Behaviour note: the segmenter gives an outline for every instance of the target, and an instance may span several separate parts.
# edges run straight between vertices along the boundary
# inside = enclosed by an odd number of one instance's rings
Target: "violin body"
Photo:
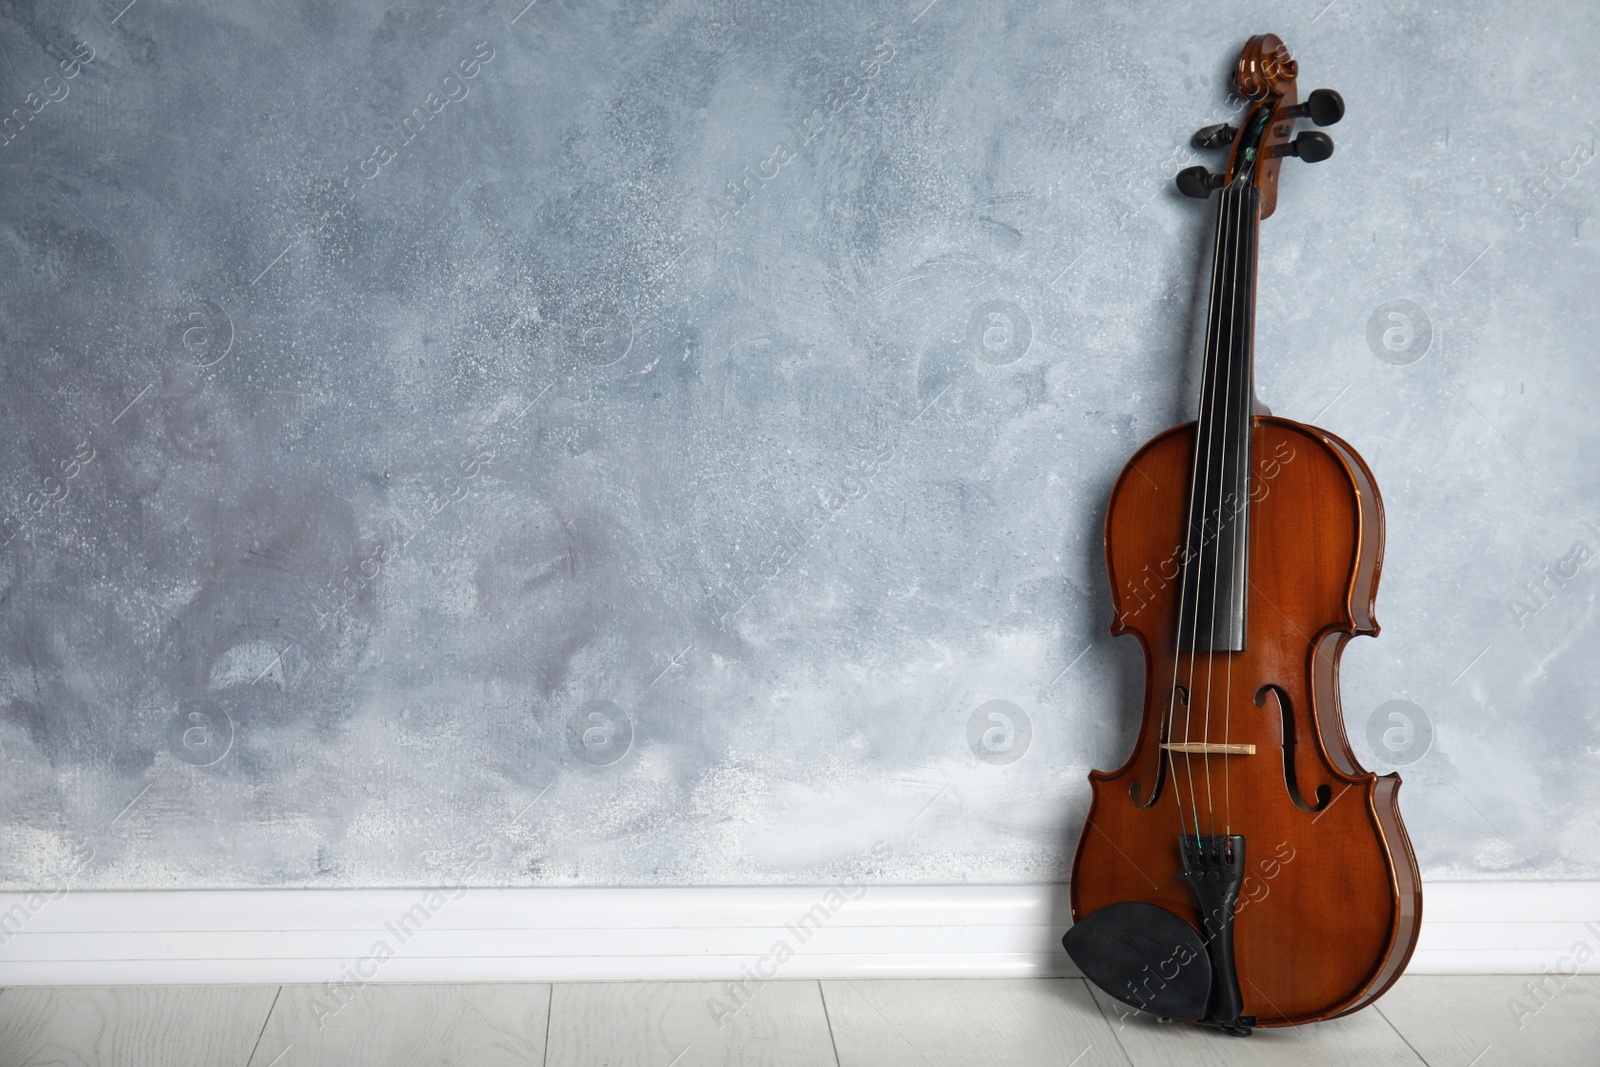
[[[1111,996],[1140,1010],[1246,1037],[1254,1028],[1320,1021],[1360,1009],[1393,985],[1411,956],[1421,927],[1421,880],[1398,807],[1399,776],[1363,770],[1345,735],[1337,676],[1343,647],[1353,636],[1378,634],[1373,608],[1383,558],[1383,505],[1372,472],[1351,446],[1324,430],[1271,415],[1255,396],[1253,346],[1260,223],[1278,206],[1280,161],[1321,162],[1334,154],[1331,138],[1310,130],[1290,138],[1298,119],[1330,126],[1345,113],[1342,96],[1323,88],[1298,103],[1297,63],[1277,36],[1251,37],[1240,56],[1235,82],[1244,121],[1203,128],[1193,139],[1198,148],[1232,147],[1225,172],[1192,166],[1177,176],[1181,193],[1204,200],[1220,190],[1199,418],[1155,437],[1129,461],[1113,489],[1106,520],[1105,549],[1114,607],[1113,633],[1135,636],[1143,649],[1146,685],[1135,749],[1120,769],[1090,773],[1091,801],[1071,872],[1072,926],[1062,943],[1084,975]]]
[[[1138,900],[1159,905],[1201,928],[1203,922],[1193,894],[1181,877],[1172,791],[1194,788],[1203,807],[1207,761],[1215,800],[1227,781],[1235,828],[1247,824],[1251,841],[1232,933],[1243,1012],[1265,1027],[1322,1020],[1358,1009],[1385,991],[1401,973],[1417,941],[1421,915],[1420,877],[1397,807],[1398,776],[1363,772],[1345,738],[1336,673],[1342,648],[1353,635],[1379,632],[1372,610],[1382,563],[1383,509],[1372,473],[1349,445],[1327,432],[1285,419],[1255,416],[1252,428],[1255,482],[1250,502],[1250,647],[1230,655],[1231,674],[1205,652],[1175,653],[1181,586],[1171,560],[1184,539],[1186,488],[1191,474],[1196,424],[1181,425],[1153,439],[1127,464],[1112,492],[1104,540],[1115,609],[1114,633],[1133,634],[1143,647],[1147,683],[1142,724],[1131,758],[1114,772],[1091,772],[1091,806],[1072,869],[1071,908],[1075,920],[1112,904]],[[1188,680],[1194,667],[1190,709],[1203,702],[1202,680],[1212,684],[1211,707],[1231,706],[1228,742],[1255,745],[1254,756],[1206,755],[1168,761],[1159,747],[1172,701],[1168,679]]]

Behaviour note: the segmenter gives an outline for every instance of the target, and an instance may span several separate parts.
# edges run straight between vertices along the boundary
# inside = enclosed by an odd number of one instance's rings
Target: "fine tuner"
[[[1330,126],[1342,119],[1346,107],[1339,92],[1329,89],[1317,89],[1310,93],[1306,101],[1279,108],[1277,117],[1281,121],[1275,132],[1285,138],[1295,119],[1308,118],[1317,126]],[[1304,131],[1290,141],[1285,139],[1263,145],[1261,153],[1267,160],[1291,156],[1313,163],[1325,160],[1333,154],[1334,144],[1328,135],[1315,131]],[[1227,183],[1225,175],[1212,173],[1205,166],[1193,166],[1181,171],[1176,178],[1177,187],[1183,195],[1204,200]],[[1226,148],[1233,144],[1240,131],[1229,123],[1206,126],[1195,133],[1192,142],[1195,147],[1206,149]]]

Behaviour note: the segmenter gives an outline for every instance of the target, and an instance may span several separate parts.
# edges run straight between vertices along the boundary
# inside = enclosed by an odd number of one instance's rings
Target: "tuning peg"
[[[1202,128],[1193,135],[1192,144],[1198,148],[1220,148],[1231,144],[1238,131],[1228,123],[1223,123]]]
[[[1307,162],[1319,162],[1327,159],[1333,154],[1334,144],[1328,135],[1313,131],[1303,131],[1292,141],[1273,146],[1271,152],[1273,157],[1296,156]]]
[[[1212,174],[1204,166],[1193,166],[1180,171],[1176,178],[1177,187],[1183,195],[1198,199],[1207,199],[1211,192],[1221,187],[1226,182],[1222,174]]]
[[[1341,94],[1331,89],[1318,89],[1311,92],[1305,102],[1284,109],[1283,116],[1291,118],[1309,117],[1316,126],[1323,127],[1339,122],[1344,115],[1345,107]]]

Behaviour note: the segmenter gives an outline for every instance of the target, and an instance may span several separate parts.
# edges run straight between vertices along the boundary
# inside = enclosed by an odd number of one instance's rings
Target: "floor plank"
[[[749,999],[735,999],[725,983],[689,982],[557,984],[552,998],[547,1067],[817,1067],[837,1067],[818,982],[812,981],[770,981],[750,988]]]
[[[732,997],[723,983],[626,983],[367,986],[340,1009],[317,987],[45,987],[0,989],[0,1064],[4,1067],[307,1067],[379,1063],[387,1067],[634,1067],[936,1067],[967,1063],[1077,1067],[1256,1065],[1487,1067],[1600,1064],[1600,976],[1546,980],[1541,991],[1530,976],[1407,976],[1375,1006],[1346,1019],[1236,1039],[1131,1013],[1077,979],[774,981],[752,990],[747,1002]]]
[[[284,986],[248,1067],[347,1067],[376,1063],[391,1067],[539,1067],[543,1064],[550,985],[530,984],[374,984],[353,991],[347,998],[335,998],[320,986]]]
[[[1503,976],[1405,976],[1378,1003],[1377,1007],[1432,1067],[1520,1067],[1527,1064],[1554,1067],[1600,1064],[1600,976],[1546,977],[1540,987],[1537,976],[1511,975]]]
[[[1001,1062],[1010,1067],[1128,1067],[1129,1061],[1082,979],[829,980],[821,983],[841,1067],[934,1067]]]
[[[0,1064],[10,1067],[213,1067],[219,1064],[246,1064],[279,989],[274,986],[127,986],[119,987],[33,987],[8,989],[0,1000]]]
[[[1134,1067],[1305,1067],[1424,1067],[1424,1062],[1384,1017],[1370,1007],[1346,1018],[1288,1028],[1258,1029],[1248,1038],[1239,1038],[1186,1024],[1162,1024],[1148,1014],[1131,1011],[1096,988],[1093,993]]]

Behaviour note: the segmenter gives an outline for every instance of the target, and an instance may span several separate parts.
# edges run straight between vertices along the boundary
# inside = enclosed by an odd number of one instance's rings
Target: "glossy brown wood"
[[[1273,155],[1273,147],[1290,141],[1294,127],[1293,121],[1280,119],[1277,113],[1298,103],[1297,88],[1298,64],[1291,56],[1285,43],[1275,33],[1251,36],[1241,53],[1235,76],[1235,84],[1240,96],[1255,103],[1274,96],[1274,120],[1267,130],[1257,157],[1243,168],[1251,171],[1254,183],[1262,195],[1260,216],[1263,220],[1272,214],[1276,206],[1281,159]],[[1237,142],[1230,152],[1226,174],[1233,175],[1240,164]]]
[[[1317,1021],[1356,1010],[1380,995],[1399,975],[1415,946],[1421,919],[1420,877],[1397,807],[1398,776],[1364,771],[1345,738],[1336,670],[1345,641],[1379,629],[1372,613],[1382,558],[1383,507],[1369,470],[1347,443],[1316,428],[1267,415],[1253,418],[1247,648],[1240,653],[1175,653],[1181,558],[1195,428],[1189,423],[1157,436],[1129,461],[1113,491],[1106,521],[1106,557],[1114,595],[1114,633],[1133,635],[1143,647],[1147,680],[1142,723],[1132,756],[1116,771],[1091,773],[1092,804],[1073,862],[1071,905],[1075,920],[1111,904],[1137,900],[1166,908],[1200,927],[1201,918],[1180,871],[1179,833],[1193,833],[1196,809],[1202,833],[1245,834],[1247,877],[1233,931],[1243,1009],[1265,1027]],[[1159,749],[1165,727],[1174,741],[1255,744],[1254,756],[1170,756]],[[1172,700],[1174,678],[1191,692],[1187,707]]]

